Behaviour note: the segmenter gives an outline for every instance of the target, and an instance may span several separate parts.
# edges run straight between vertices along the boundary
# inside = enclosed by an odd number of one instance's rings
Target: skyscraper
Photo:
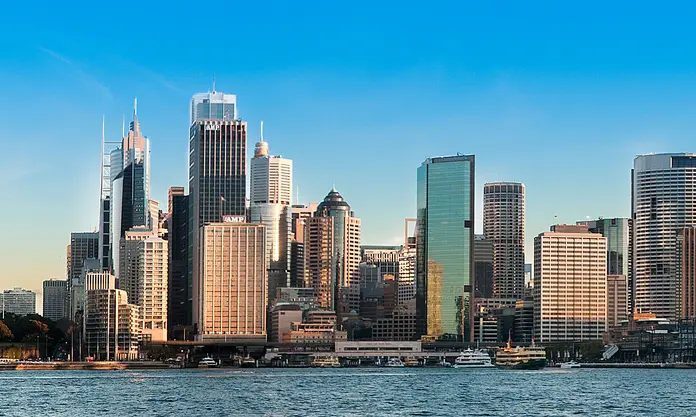
[[[522,183],[504,182],[484,184],[483,227],[484,238],[492,242],[493,248],[493,296],[497,298],[524,298],[524,249],[525,227],[525,187]]]
[[[472,294],[474,259],[474,187],[475,157],[471,155],[452,156],[429,158],[417,169],[417,295],[418,334],[437,338],[452,337],[467,341],[471,340],[470,302]]]
[[[136,226],[143,226],[153,230],[157,227],[150,214],[150,150],[149,139],[142,135],[136,107],[134,105],[133,120],[130,124],[128,132],[122,139],[121,147],[111,152],[111,185],[110,214],[111,264],[115,275],[120,279],[120,252],[121,242],[127,231]]]
[[[188,211],[189,207],[188,196],[184,194],[184,187],[173,187],[169,188],[167,227],[168,225],[169,273],[168,321],[169,327],[169,339],[183,338],[183,331],[185,326],[190,326],[192,322],[192,309],[191,305],[192,295],[192,283],[188,274]]]
[[[68,288],[68,280],[50,279],[43,281],[43,316],[54,321],[58,321],[64,318],[70,318],[70,308]]]
[[[13,313],[19,315],[27,315],[36,313],[36,295],[33,291],[24,289],[19,287],[14,287],[16,288],[4,290],[0,295],[0,307],[2,311],[2,316],[4,319],[5,313]]]
[[[265,259],[265,229],[264,225],[244,223],[242,217],[238,217],[239,222],[211,223],[201,228],[201,270],[197,309],[194,323],[198,329],[197,340],[206,341],[266,340],[266,329],[267,271]]]
[[[677,238],[676,273],[679,280],[679,293],[680,303],[679,318],[692,320],[696,319],[696,227],[686,227],[679,230]]]
[[[678,317],[680,279],[676,273],[676,252],[677,231],[683,227],[696,226],[696,154],[663,154],[640,155],[635,158],[632,174],[632,204],[635,282],[635,308],[644,313],[654,313],[659,317],[673,320]]]
[[[82,269],[85,260],[90,259],[97,259],[99,255],[99,233],[95,232],[71,232],[70,255],[70,273],[69,280],[82,278]]]
[[[360,301],[360,220],[354,217],[349,205],[334,188],[318,206],[313,218],[308,218],[305,228],[305,266],[307,270],[308,284],[314,288],[317,295],[320,306],[336,311],[340,314],[345,314],[353,310],[359,313]]]
[[[607,301],[606,238],[599,234],[589,232],[586,225],[555,225],[551,231],[539,234],[534,241],[534,292],[535,336],[538,342],[601,340],[603,334],[607,329]]]
[[[239,120],[212,120],[196,119],[190,127],[189,201],[189,270],[193,283],[193,297],[192,304],[194,313],[199,310],[197,297],[200,292],[198,288],[201,277],[199,271],[199,258],[200,230],[204,225],[222,221],[225,215],[246,216],[246,151],[247,123]]]
[[[493,277],[494,249],[493,242],[487,239],[482,235],[475,235],[474,245],[475,277],[475,284],[474,289],[476,298],[489,298],[493,297]]]
[[[293,205],[291,208],[291,231],[290,268],[290,287],[306,287],[310,285],[306,273],[305,260],[305,229],[307,221],[317,209],[319,203],[311,203],[308,205]]]
[[[263,129],[261,139],[256,145],[254,157],[251,161],[250,196],[249,218],[252,223],[258,223],[266,225],[266,246],[267,254],[269,307],[276,295],[276,288],[290,286],[291,231],[292,215],[290,208],[292,197],[292,161],[280,156],[270,156],[268,152],[268,143],[263,140]]]

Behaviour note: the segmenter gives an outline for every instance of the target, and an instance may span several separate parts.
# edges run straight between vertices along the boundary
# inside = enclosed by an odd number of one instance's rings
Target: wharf
[[[124,370],[129,369],[142,370],[165,369],[170,369],[169,365],[159,362],[109,362],[105,361],[93,362],[31,362],[24,361],[20,362],[6,362],[0,363],[0,371],[23,370]]]

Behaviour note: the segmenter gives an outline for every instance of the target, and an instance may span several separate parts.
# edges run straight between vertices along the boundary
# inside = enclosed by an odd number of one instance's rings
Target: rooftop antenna
[[[137,117],[137,97],[135,97],[134,100],[134,110],[133,112],[134,118]]]
[[[334,191],[335,193],[336,189],[335,184],[335,180],[334,179],[332,191]]]
[[[260,125],[260,141],[262,142],[264,141],[263,130],[263,120],[261,120]]]
[[[296,203],[297,205],[301,204],[299,202],[299,186],[296,186]]]
[[[212,93],[215,93],[216,92],[215,87],[215,75],[213,72],[212,83]]]
[[[122,114],[122,137],[125,137],[125,116],[126,115]]]

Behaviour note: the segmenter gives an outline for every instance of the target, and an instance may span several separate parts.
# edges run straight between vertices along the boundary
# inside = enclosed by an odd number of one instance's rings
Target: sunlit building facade
[[[419,335],[435,338],[453,338],[467,341],[471,340],[470,301],[472,294],[474,263],[474,171],[475,159],[472,154],[429,158],[417,169],[417,276],[416,297]]]

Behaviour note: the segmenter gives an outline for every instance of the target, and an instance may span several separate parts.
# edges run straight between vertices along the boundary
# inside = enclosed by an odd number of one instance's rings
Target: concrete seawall
[[[169,365],[159,362],[40,362],[34,363],[25,362],[21,363],[4,363],[0,364],[0,371],[23,370],[124,370],[129,369],[142,370],[165,369],[169,369]]]

